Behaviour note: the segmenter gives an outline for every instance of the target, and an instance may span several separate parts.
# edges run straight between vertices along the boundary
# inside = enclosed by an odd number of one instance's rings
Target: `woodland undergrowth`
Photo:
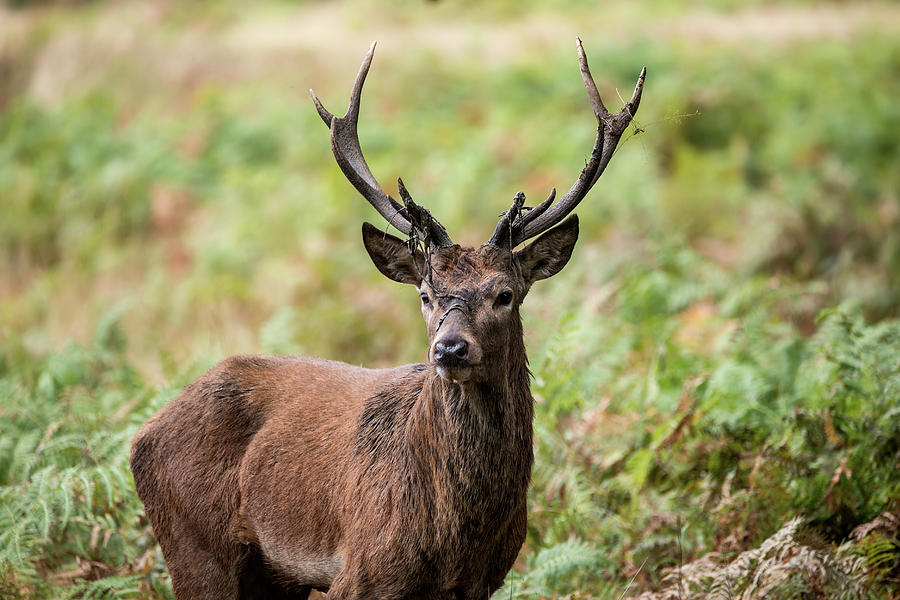
[[[346,102],[347,86],[371,38],[380,43],[366,89],[359,133],[370,165],[385,184],[401,175],[414,195],[463,243],[480,244],[520,188],[533,200],[574,180],[596,133],[575,60],[574,43],[557,32],[581,33],[602,98],[613,111],[644,64],[648,74],[640,114],[594,191],[578,207],[582,235],[569,266],[553,280],[536,284],[522,309],[536,396],[535,459],[526,544],[497,599],[897,598],[900,587],[900,92],[899,12],[892,3],[704,1],[692,10],[666,0],[611,5],[599,12],[594,2],[409,2],[371,6],[359,0],[324,3],[148,2],[11,2],[0,16],[0,599],[172,598],[171,582],[128,473],[128,444],[138,426],[217,360],[236,353],[305,354],[376,367],[421,360],[425,343],[414,292],[384,280],[368,262],[359,239],[359,223],[376,217],[334,166],[326,131],[305,94],[313,86],[328,107]],[[301,38],[291,28],[318,24],[340,47]]]

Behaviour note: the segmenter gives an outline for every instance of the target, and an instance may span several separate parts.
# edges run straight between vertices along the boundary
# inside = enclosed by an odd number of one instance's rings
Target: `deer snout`
[[[454,337],[440,340],[435,343],[433,354],[435,362],[442,366],[449,367],[459,366],[466,364],[469,354],[469,345],[467,341],[461,338]]]

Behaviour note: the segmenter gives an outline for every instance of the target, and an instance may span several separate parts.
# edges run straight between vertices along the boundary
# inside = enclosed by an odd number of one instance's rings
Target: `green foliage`
[[[501,590],[496,591],[495,598],[506,598],[551,597],[567,591],[576,591],[584,579],[585,574],[594,572],[608,566],[608,562],[599,551],[584,542],[572,540],[546,547],[529,558],[527,570],[524,576],[512,575]]]
[[[4,189],[4,218],[0,223],[0,237],[3,254],[26,264],[48,266],[58,263],[65,255],[87,264],[97,259],[111,240],[120,241],[147,230],[150,219],[149,193],[152,182],[164,176],[168,167],[165,148],[147,141],[141,131],[133,129],[123,134],[116,131],[116,109],[107,98],[94,96],[53,111],[42,110],[26,102],[19,101],[6,108],[0,116],[0,188]]]
[[[7,340],[0,350],[0,403],[4,425],[0,446],[0,572],[7,597],[48,598],[141,598],[165,576],[159,552],[151,540],[128,468],[128,443],[143,419],[172,397],[169,390],[151,395],[135,371],[124,361],[121,334],[113,319],[99,325],[94,345],[87,347],[71,345],[57,353],[33,357],[15,340]]]
[[[645,564],[643,577],[657,578],[662,568],[687,562],[714,548],[735,549],[758,543],[784,523],[786,516],[797,515],[833,543],[843,541],[854,527],[900,507],[900,433],[897,409],[900,404],[900,320],[867,325],[855,309],[824,312],[817,334],[806,340],[777,323],[760,323],[768,307],[752,304],[729,316],[701,313],[710,338],[726,335],[728,341],[711,355],[698,355],[684,328],[698,326],[697,308],[670,307],[667,336],[660,337],[656,302],[644,304],[644,319],[614,309],[604,317],[607,331],[586,327],[592,317],[566,318],[535,370],[541,374],[535,387],[541,398],[536,419],[537,446],[528,544],[536,550],[566,545],[571,534],[593,541],[614,564]],[[895,567],[896,546],[867,538],[859,542],[859,551],[870,553],[871,573],[880,573],[869,581],[876,589]],[[657,346],[656,359],[635,365],[634,357],[648,342]],[[605,371],[616,384],[614,397],[599,398],[607,384],[595,374]],[[636,293],[652,295],[659,276],[647,271],[648,285],[636,285]],[[581,359],[576,365],[556,366],[559,356]],[[615,340],[629,339],[631,347],[617,354]],[[733,304],[729,294],[721,291],[720,305]],[[797,581],[806,581],[807,573],[798,566]],[[735,321],[747,324],[744,331],[732,328]],[[565,325],[574,319],[580,323],[578,330]],[[677,280],[667,297],[677,295]],[[596,571],[601,588],[606,577]],[[695,288],[696,281],[679,284]],[[578,334],[588,329],[591,339]],[[836,582],[826,589],[841,589]]]
[[[137,427],[212,361],[237,352],[299,353],[377,366],[421,359],[424,342],[413,293],[383,281],[360,249],[358,224],[376,218],[332,163],[325,129],[303,94],[311,85],[335,112],[345,105],[348,81],[367,41],[387,28],[366,88],[360,133],[369,162],[384,185],[400,176],[461,242],[479,244],[520,187],[533,199],[572,181],[595,134],[570,45],[558,43],[559,30],[582,33],[602,95],[612,110],[644,63],[649,74],[637,130],[629,131],[595,192],[578,209],[583,235],[570,266],[551,282],[536,285],[524,309],[536,396],[535,462],[526,549],[498,597],[609,597],[680,592],[677,566],[699,565],[696,594],[750,590],[759,564],[789,550],[810,559],[787,568],[772,597],[821,597],[845,576],[870,597],[885,597],[900,578],[897,517],[900,494],[900,111],[900,43],[888,24],[898,15],[894,5],[829,3],[710,0],[690,9],[669,0],[596,6],[593,2],[403,2],[388,6],[348,0],[335,5],[216,3],[99,3],[18,9],[0,15],[0,143],[0,598],[172,597],[165,568],[138,503],[127,467],[128,444]],[[278,27],[293,20],[324,27],[347,48],[281,45]],[[803,26],[813,15],[838,22],[811,36]],[[740,577],[717,577],[743,558],[756,557]],[[773,20],[772,31],[758,38],[753,22]]]

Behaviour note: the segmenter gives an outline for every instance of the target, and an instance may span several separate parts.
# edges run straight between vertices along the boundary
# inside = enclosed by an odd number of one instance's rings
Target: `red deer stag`
[[[329,599],[372,598],[485,599],[502,584],[526,536],[526,493],[533,461],[532,436],[533,403],[519,307],[533,282],[555,275],[568,262],[579,232],[576,215],[568,216],[599,178],[639,105],[645,72],[641,73],[630,102],[618,114],[610,114],[601,101],[579,40],[577,46],[581,73],[599,127],[589,160],[571,189],[554,204],[555,190],[539,205],[526,209],[521,192],[502,216],[489,242],[475,249],[453,244],[445,229],[398,184],[401,204],[382,190],[364,160],[357,133],[361,92],[374,52],[373,43],[355,79],[346,116],[336,118],[312,95],[317,111],[330,130],[333,154],[348,180],[407,241],[387,234],[367,222],[362,228],[364,246],[378,270],[392,280],[417,286],[429,338],[428,363],[374,370],[313,358],[241,355],[224,360],[191,385],[142,427],[132,443],[131,466],[138,492],[169,568],[177,599],[306,598],[311,589],[327,590]],[[521,249],[515,247],[536,235],[538,239]]]

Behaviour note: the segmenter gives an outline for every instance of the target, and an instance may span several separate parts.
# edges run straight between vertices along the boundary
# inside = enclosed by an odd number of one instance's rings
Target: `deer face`
[[[578,235],[578,222],[574,215],[521,250],[513,252],[487,244],[477,248],[465,248],[455,245],[436,249],[430,256],[430,269],[422,253],[412,256],[406,243],[366,223],[362,229],[365,246],[376,267],[390,279],[415,286],[421,298],[421,307],[429,338],[428,359],[442,378],[457,383],[486,380],[506,363],[509,349],[520,347],[522,335],[518,308],[534,281],[549,277],[560,271],[569,259]]]
[[[415,203],[400,179],[397,190],[402,204],[384,192],[364,159],[357,131],[362,89],[374,56],[374,42],[364,59],[353,86],[346,115],[340,117],[329,112],[310,89],[317,112],[330,131],[332,151],[341,170],[361,195],[393,226],[428,251],[428,257],[417,250],[412,252],[405,242],[365,222],[362,233],[367,251],[380,271],[393,280],[414,285],[418,289],[429,336],[429,360],[443,379],[459,382],[484,380],[504,367],[511,348],[521,348],[522,334],[518,308],[533,282],[554,275],[567,263],[578,235],[578,218],[571,214],[605,170],[620,139],[639,107],[646,70],[639,75],[632,98],[619,113],[611,114],[605,108],[591,74],[580,39],[576,39],[580,72],[598,127],[591,155],[574,184],[557,202],[555,187],[544,201],[533,207],[525,207],[525,194],[517,193],[510,208],[504,212],[488,242],[479,248],[463,248],[453,243],[444,227],[425,208]],[[519,251],[513,249],[533,237],[538,239]]]

